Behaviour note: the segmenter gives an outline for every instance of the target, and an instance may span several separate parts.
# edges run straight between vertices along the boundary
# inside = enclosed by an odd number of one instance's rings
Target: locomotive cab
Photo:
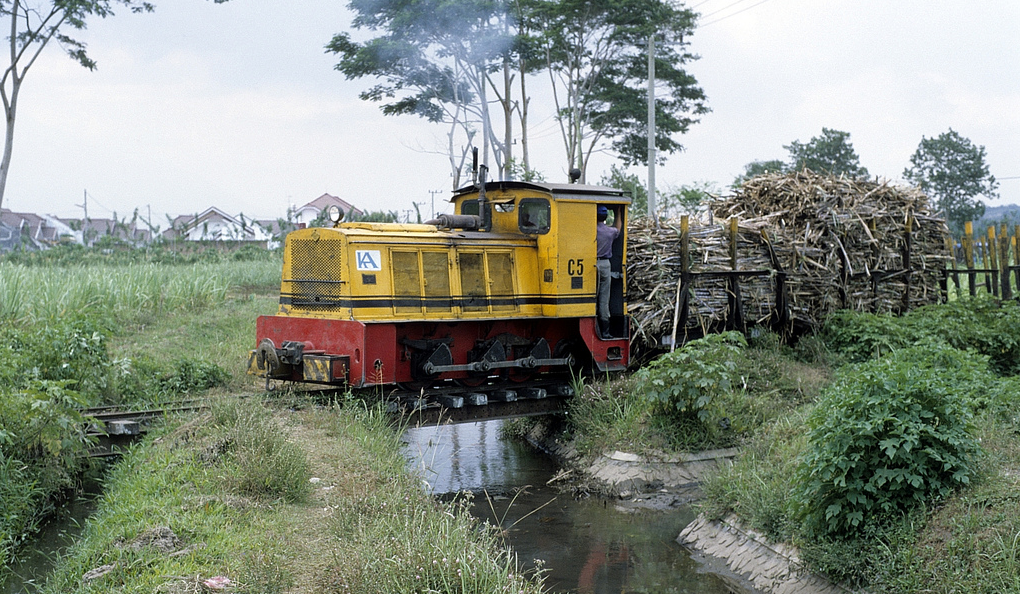
[[[542,295],[549,298],[544,302],[543,315],[553,317],[581,316],[591,317],[596,315],[595,291],[597,286],[596,258],[596,212],[598,206],[619,206],[616,216],[626,217],[626,208],[630,201],[618,190],[603,187],[568,184],[544,184],[540,186],[518,182],[490,182],[487,186],[487,201],[492,204],[491,224],[493,231],[515,233],[534,238],[539,256],[536,270]],[[624,282],[625,233],[626,225],[621,221],[621,232],[614,242],[611,260],[612,275],[610,304],[611,336],[626,336],[629,328],[625,307]],[[480,202],[477,189],[467,188],[457,193],[452,200],[457,214],[477,215]]]
[[[387,384],[424,385],[453,379],[468,386],[529,379],[589,361],[598,370],[625,370],[630,355],[625,296],[625,224],[613,247],[609,336],[599,335],[596,320],[596,212],[599,205],[609,206],[624,217],[631,199],[619,190],[596,186],[499,181],[456,190],[451,200],[455,212],[421,224],[335,223],[333,227],[296,230],[286,239],[279,311],[257,319],[256,346],[249,356],[249,372],[261,377],[357,387]]]

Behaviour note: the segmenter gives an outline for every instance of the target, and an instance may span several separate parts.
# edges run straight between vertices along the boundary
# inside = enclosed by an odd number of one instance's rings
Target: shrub
[[[190,393],[224,385],[229,379],[229,373],[214,363],[201,360],[186,359],[176,361],[172,371],[160,378],[159,385],[162,392],[169,394],[177,394]]]
[[[676,351],[661,356],[647,365],[634,375],[634,394],[650,413],[653,426],[675,449],[690,450],[731,445],[738,435],[731,430],[731,419],[725,415],[750,416],[761,416],[746,407],[746,399],[734,395],[732,389],[739,378],[739,355],[746,342],[741,334],[733,332],[714,334],[688,343]]]
[[[67,382],[40,380],[29,380],[24,388],[15,391],[0,387],[0,562],[7,562],[6,558],[33,529],[46,512],[47,498],[73,486],[85,459],[82,455],[91,442],[85,433],[87,419],[79,410],[84,401],[80,394],[69,388]]]
[[[990,298],[977,297],[918,308],[902,317],[855,312],[844,310],[836,312],[825,321],[822,334],[828,348],[843,355],[847,362],[861,362],[899,349],[924,343],[943,343],[962,350],[974,350],[990,357],[992,369],[1002,375],[1014,375],[1020,373],[1020,305],[1015,301],[1000,302]]]
[[[844,357],[845,362],[856,363],[862,362],[914,344],[918,338],[906,328],[903,319],[889,314],[880,314],[863,313],[846,310],[839,310],[827,318],[822,329],[822,335],[828,348]]]
[[[930,345],[899,350],[885,358],[842,369],[809,419],[809,444],[798,470],[798,501],[808,532],[824,535],[852,535],[867,518],[889,518],[949,494],[954,488],[969,483],[978,441],[968,432],[971,415],[968,405],[971,395],[981,390],[985,359],[944,346]]]
[[[679,349],[659,357],[635,374],[637,382],[636,390],[652,403],[657,412],[667,417],[686,420],[694,418],[704,422],[709,416],[708,408],[720,393],[730,390],[735,376],[736,367],[735,358],[747,343],[743,336],[735,331],[719,334],[714,334],[689,342]]]
[[[1020,373],[1020,303],[1013,301],[1000,302],[991,298],[975,297],[933,306],[928,306],[912,311],[904,320],[916,332],[937,336],[957,349],[973,349],[990,357],[992,368],[998,373],[1004,375],[1015,375]]]
[[[88,318],[80,317],[71,317],[44,324],[35,324],[16,329],[9,326],[0,328],[0,359],[5,363],[0,368],[0,387],[5,386],[14,389],[24,388],[30,380],[60,381],[67,382],[90,402],[98,399],[108,388],[109,363],[106,335],[100,326]]]
[[[32,345],[34,352],[33,363],[41,379],[73,382],[75,389],[87,397],[90,402],[99,400],[108,386],[108,376],[109,360],[106,334],[98,325],[85,317],[48,324],[37,330],[27,343]]]
[[[116,372],[112,374],[110,402],[132,406],[145,406],[156,405],[179,399],[183,395],[193,394],[211,388],[226,385],[230,378],[229,372],[214,363],[199,359],[158,360],[152,356],[144,354],[132,358],[115,359],[111,366]]]

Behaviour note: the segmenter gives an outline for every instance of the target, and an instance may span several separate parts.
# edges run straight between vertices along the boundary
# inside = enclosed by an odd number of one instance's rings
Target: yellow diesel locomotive
[[[423,224],[340,222],[343,213],[333,210],[333,227],[299,229],[286,237],[279,311],[257,319],[256,348],[250,353],[249,372],[264,378],[358,387],[394,384],[418,388],[451,380],[470,387],[505,380],[522,381],[587,363],[600,370],[625,370],[629,359],[629,330],[624,291],[626,224],[613,225],[622,228],[611,249],[610,328],[600,331],[597,318],[596,213],[602,205],[624,218],[631,199],[621,190],[599,186],[502,181],[484,182],[454,192],[454,212]]]

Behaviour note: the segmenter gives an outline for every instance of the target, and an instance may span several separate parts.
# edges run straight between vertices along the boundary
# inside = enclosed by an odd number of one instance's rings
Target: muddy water
[[[0,571],[0,594],[32,594],[37,592],[54,566],[58,555],[72,544],[82,530],[85,520],[93,511],[94,505],[89,497],[81,497],[69,503],[52,516],[37,534],[24,546],[18,552],[14,560]]]
[[[695,516],[688,506],[681,506],[667,510],[619,509],[614,501],[591,498],[579,499],[545,485],[557,469],[551,460],[527,446],[499,438],[500,420],[481,423],[410,429],[405,434],[409,464],[419,472],[431,492],[438,496],[463,491],[475,492],[473,514],[501,527],[521,562],[530,567],[540,565],[545,572],[547,584],[553,592],[586,594],[631,593],[680,593],[719,594],[732,592],[725,582],[713,575],[698,572],[698,566],[674,539]]]

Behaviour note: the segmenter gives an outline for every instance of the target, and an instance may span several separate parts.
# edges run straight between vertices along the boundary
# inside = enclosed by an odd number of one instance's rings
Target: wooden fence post
[[[953,280],[958,299],[962,298],[962,290],[956,256],[955,245],[955,241],[950,235],[945,238],[946,247],[951,255],[951,272],[946,270],[946,279],[951,276]],[[949,291],[947,281],[946,285],[943,289],[943,297],[946,303],[949,299],[948,295]]]
[[[912,288],[912,265],[911,261],[912,255],[913,214],[908,211],[905,223],[904,234],[905,241],[904,244],[904,269],[906,289],[903,296],[903,309],[902,313],[910,312],[910,296]]]
[[[1020,243],[1020,224],[1014,226],[1014,233],[1011,241],[1014,255],[1014,269],[1018,293],[1020,293],[1020,245],[1017,244]]]
[[[974,271],[974,250],[973,227],[972,222],[969,221],[965,223],[965,232],[962,240],[966,265],[968,270],[968,285],[969,293],[972,297],[976,295],[976,274]]]
[[[998,256],[996,230],[995,226],[989,226],[987,232],[987,241],[988,255],[985,268],[991,272],[986,272],[986,285],[988,286],[990,294],[997,297],[999,296],[999,275]]]
[[[746,328],[742,303],[739,274],[731,274],[728,282],[729,288],[728,297],[730,314],[727,325],[731,328],[744,332]],[[729,233],[731,269],[735,272],[739,271],[738,256],[738,219],[734,215],[730,220]]]
[[[681,215],[681,275],[678,283],[670,348],[671,352],[676,349],[677,331],[681,323],[685,328],[688,316],[689,298],[690,268],[689,257],[689,215]]]
[[[792,329],[786,286],[786,274],[776,254],[772,241],[765,228],[761,227],[760,233],[769,253],[770,262],[775,275],[775,284],[774,315],[773,330],[778,329],[781,333],[786,334]]]
[[[1003,299],[1012,299],[1012,292],[1011,281],[1009,271],[1009,240],[1008,229],[1006,225],[1002,223],[999,239],[999,254],[1000,266],[1001,294]]]

